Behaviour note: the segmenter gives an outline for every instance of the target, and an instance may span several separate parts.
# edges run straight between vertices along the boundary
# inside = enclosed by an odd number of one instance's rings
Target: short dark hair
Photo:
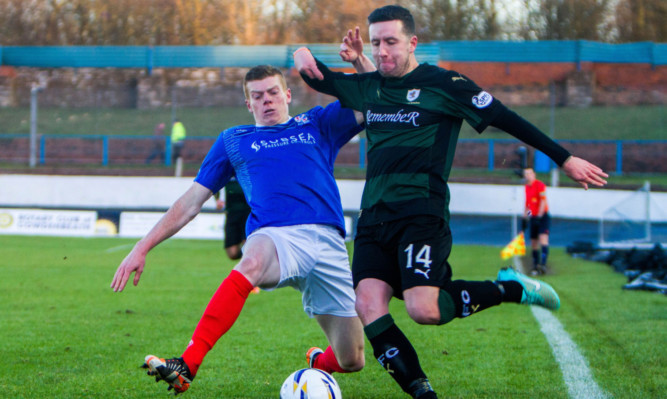
[[[403,7],[396,5],[389,5],[375,9],[368,17],[368,25],[375,23],[388,21],[399,20],[403,23],[403,31],[409,36],[415,35],[416,31],[414,19],[410,11]]]
[[[247,87],[247,82],[253,81],[262,80],[269,77],[275,76],[279,76],[283,89],[286,89],[286,82],[283,74],[280,69],[270,65],[259,65],[250,69],[246,74],[243,81],[243,87],[246,98],[248,98]]]

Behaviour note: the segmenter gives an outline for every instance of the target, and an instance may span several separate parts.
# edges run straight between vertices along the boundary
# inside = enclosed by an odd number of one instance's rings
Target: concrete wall
[[[174,103],[182,107],[236,106],[244,101],[240,82],[248,68],[155,68],[149,76],[145,69],[131,68],[120,69],[104,68],[39,68],[0,66],[0,107],[29,107],[31,86],[37,84],[47,88],[40,95],[40,103],[44,106],[73,107],[106,107],[147,109],[169,107]],[[571,106],[661,104],[667,103],[667,66],[654,66],[643,64],[623,64],[583,63],[578,66],[572,63],[510,63],[488,62],[439,62],[440,66],[459,71],[509,105],[544,105],[550,102],[550,83],[555,82],[558,104]],[[294,105],[321,103],[322,98],[312,92],[293,69],[286,74],[294,95]]]

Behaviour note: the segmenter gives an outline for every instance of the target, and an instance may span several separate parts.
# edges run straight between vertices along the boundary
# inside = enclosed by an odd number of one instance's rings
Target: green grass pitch
[[[172,357],[182,353],[211,295],[234,264],[225,257],[221,241],[168,240],[150,253],[139,287],[129,286],[120,294],[108,288],[115,270],[136,240],[113,238],[67,238],[0,236],[0,350],[3,362],[0,398],[146,398],[167,397],[166,384],[157,384],[139,368],[146,354]],[[608,265],[569,258],[562,249],[554,248],[550,260],[555,273],[544,278],[559,291],[563,307],[555,314],[586,359],[597,384],[611,398],[659,398],[667,392],[667,297],[655,293],[622,291],[625,276],[613,272]],[[437,393],[443,398],[568,398],[567,388],[549,345],[528,307],[508,304],[441,326],[419,326],[409,320],[400,301],[391,302],[393,317],[413,343]],[[283,380],[293,371],[305,366],[305,351],[311,346],[326,346],[325,337],[314,320],[308,319],[302,310],[299,293],[289,288],[251,295],[237,323],[209,354],[185,398],[276,398]],[[366,368],[358,373],[336,376],[345,398],[406,398],[373,358],[370,346],[366,346]],[[455,246],[451,260],[456,279],[492,279],[502,264],[497,247]]]

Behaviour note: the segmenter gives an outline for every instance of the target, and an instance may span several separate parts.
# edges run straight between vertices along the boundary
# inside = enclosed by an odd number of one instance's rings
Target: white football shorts
[[[269,237],[276,247],[281,271],[280,281],[275,288],[290,286],[301,292],[304,310],[311,318],[316,314],[346,317],[356,317],[354,293],[349,259],[344,240],[337,229],[328,225],[305,224],[301,225],[274,227],[266,227],[255,230],[250,237],[261,234]]]

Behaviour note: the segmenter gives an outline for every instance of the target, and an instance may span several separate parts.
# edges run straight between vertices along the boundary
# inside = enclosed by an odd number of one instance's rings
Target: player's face
[[[524,177],[526,181],[527,184],[531,184],[535,181],[536,177],[536,175],[533,169],[524,169]]]
[[[289,119],[289,107],[288,105],[291,101],[291,90],[284,88],[282,80],[280,76],[271,76],[262,80],[250,81],[246,82],[246,91],[248,95],[246,102],[249,111],[253,114],[257,126],[271,126],[284,123]]]
[[[417,44],[417,36],[407,36],[403,30],[403,23],[399,20],[393,20],[374,23],[369,26],[370,41],[372,46],[372,55],[375,61],[377,69],[382,76],[389,77],[401,77],[412,71],[416,66],[416,61],[413,54]]]

